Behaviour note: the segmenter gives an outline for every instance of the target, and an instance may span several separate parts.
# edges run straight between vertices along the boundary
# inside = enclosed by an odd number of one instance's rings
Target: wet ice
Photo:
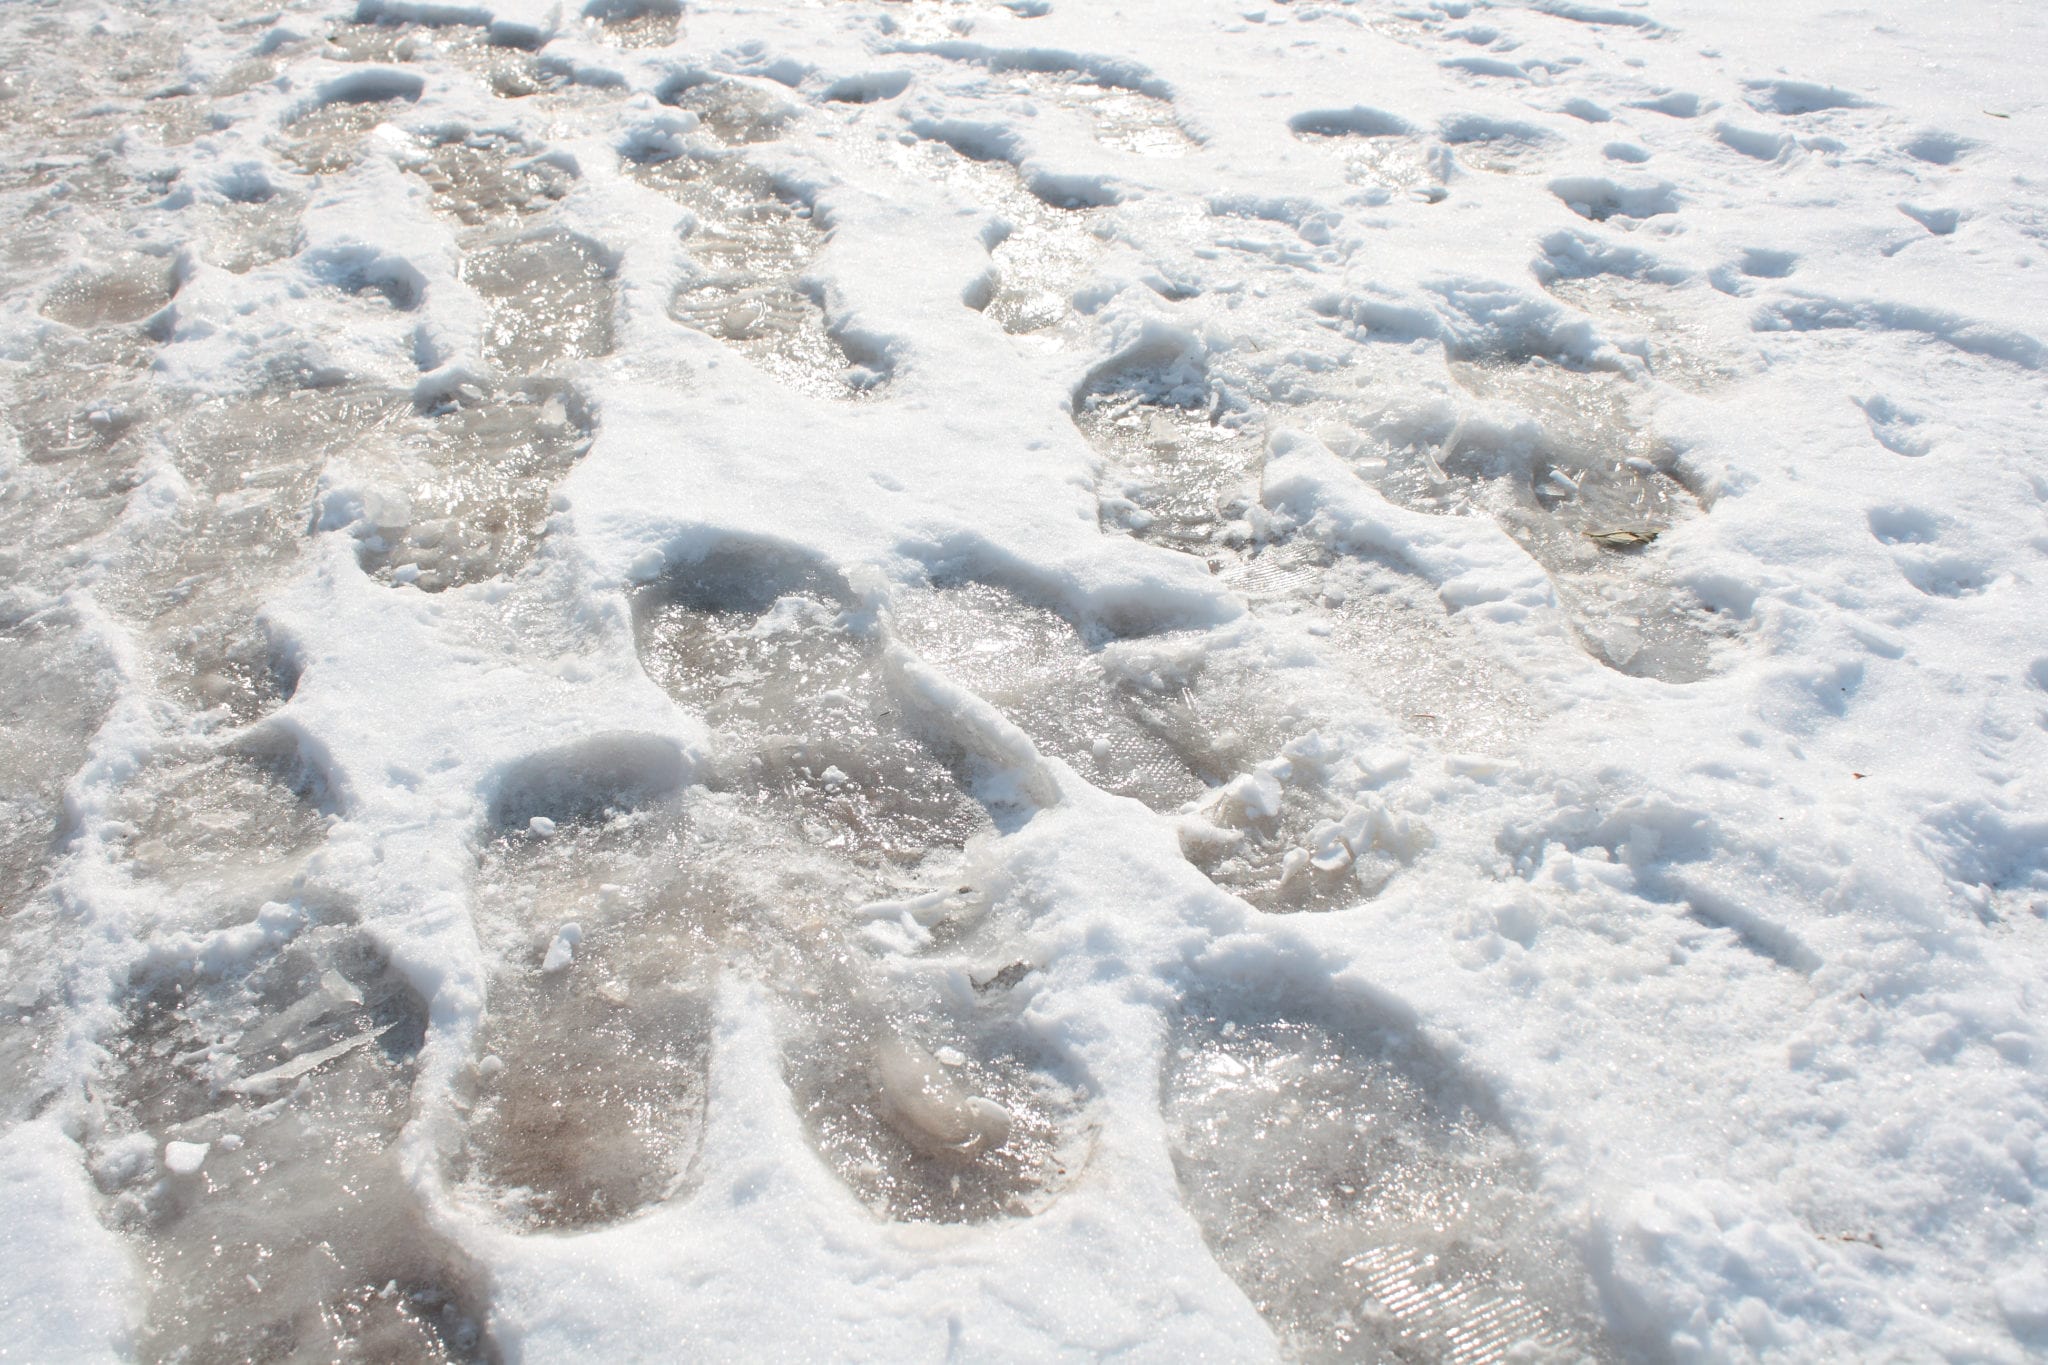
[[[1510,1139],[1485,1116],[1482,1101],[1441,1060],[1397,1027],[1365,1017],[1335,1023],[1315,1014],[1272,1014],[1231,994],[1206,1001],[1220,1009],[1183,1018],[1171,1046],[1164,1097],[1177,1174],[1211,1248],[1271,1323],[1290,1357],[1311,1360],[1487,1361],[1605,1358],[1604,1344],[1590,1317],[1587,1285],[1566,1242],[1547,1221]]]
[[[676,1194],[688,1176],[703,1122],[711,965],[727,926],[716,888],[680,870],[693,855],[672,807],[658,804],[634,813],[600,811],[547,828],[501,828],[483,850],[473,890],[487,944],[496,959],[490,1019],[480,1034],[465,1144],[453,1173],[470,1196],[522,1230],[587,1227],[624,1219]],[[578,927],[576,948],[567,966],[546,972],[547,952],[565,920]]]

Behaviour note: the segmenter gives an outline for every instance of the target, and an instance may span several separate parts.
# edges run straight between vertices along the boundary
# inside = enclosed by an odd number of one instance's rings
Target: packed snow
[[[2048,15],[2021,0],[1826,8],[1725,0],[284,0],[21,0],[0,25],[0,1360],[2022,1360],[2048,1351],[2048,1093],[2048,442]]]

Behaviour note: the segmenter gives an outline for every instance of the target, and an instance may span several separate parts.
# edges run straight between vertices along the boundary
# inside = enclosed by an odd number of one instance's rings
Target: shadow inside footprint
[[[1462,114],[1445,118],[1440,125],[1440,134],[1445,144],[1457,148],[1458,159],[1479,169],[1502,174],[1528,172],[1557,141],[1553,134],[1531,124],[1473,114]]]
[[[1486,1117],[1481,1099],[1406,1026],[1351,1010],[1271,1014],[1263,1002],[1219,994],[1195,998],[1168,1046],[1164,1101],[1176,1175],[1212,1251],[1271,1323],[1289,1357],[1302,1360],[1461,1361],[1605,1357],[1586,1278],[1572,1249],[1550,1225],[1512,1140]]]

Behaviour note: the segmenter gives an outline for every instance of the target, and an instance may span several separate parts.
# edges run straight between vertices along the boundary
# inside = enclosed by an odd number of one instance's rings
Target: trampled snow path
[[[0,1359],[1647,1359],[2022,1358],[2048,1349],[2042,998],[2048,953],[2048,142],[2041,17],[2017,2],[1818,12],[1697,0],[1192,5],[1154,0],[884,0],[102,4],[59,0],[0,9],[0,380],[7,398],[0,495]]]

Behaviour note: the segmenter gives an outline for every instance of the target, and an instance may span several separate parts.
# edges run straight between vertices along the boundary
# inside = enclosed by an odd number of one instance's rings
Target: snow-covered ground
[[[0,16],[0,1359],[81,1359],[2020,1359],[2048,1350],[2048,1039],[2048,181],[2048,14],[2024,0],[1827,7],[1717,0],[1192,3],[1188,0],[299,0],[16,0]]]

